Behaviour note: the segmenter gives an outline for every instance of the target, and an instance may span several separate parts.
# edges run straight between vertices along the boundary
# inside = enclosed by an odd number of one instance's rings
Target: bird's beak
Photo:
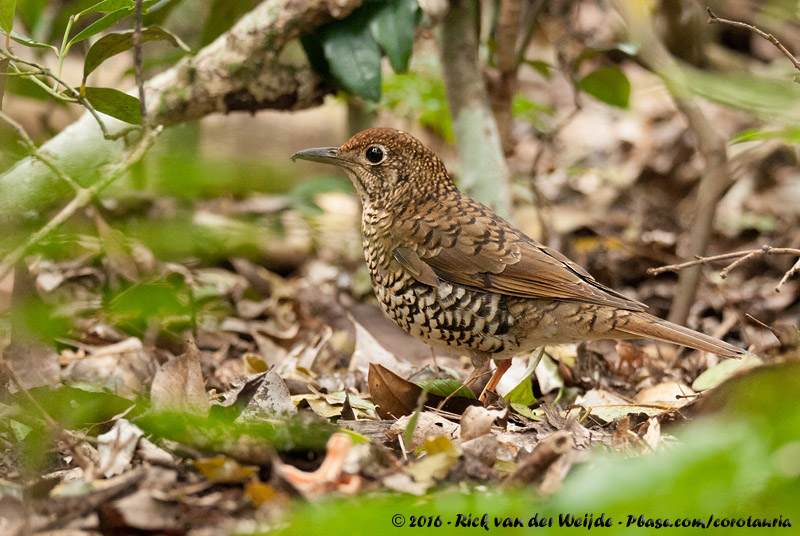
[[[299,151],[292,155],[291,159],[294,161],[297,159],[301,159],[342,166],[345,161],[343,157],[339,155],[338,148],[334,147],[326,147],[322,148],[312,148]]]

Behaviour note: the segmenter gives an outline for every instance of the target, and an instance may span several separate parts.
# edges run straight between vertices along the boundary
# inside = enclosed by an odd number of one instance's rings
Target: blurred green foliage
[[[23,393],[3,396],[0,405],[0,437],[15,449],[17,459],[25,469],[35,472],[51,469],[58,462],[56,442],[63,439],[57,427],[94,436],[106,431],[113,423],[113,418],[124,413],[126,418],[141,428],[151,440],[172,440],[194,449],[211,454],[227,454],[235,458],[246,460],[251,457],[268,463],[274,453],[292,453],[307,457],[323,453],[329,436],[336,430],[334,426],[311,413],[288,415],[278,415],[263,419],[236,420],[247,404],[235,404],[228,407],[213,406],[209,417],[176,412],[153,412],[145,398],[133,401],[107,392],[90,391],[83,388],[62,386],[57,388],[43,387],[28,390],[30,397]],[[46,412],[50,419],[44,419],[42,411]],[[57,423],[56,427],[51,426],[50,422]]]
[[[410,72],[401,74],[395,73],[386,77],[383,83],[383,91],[381,105],[403,117],[415,120],[422,126],[429,129],[448,142],[453,143],[453,134],[450,114],[445,87],[438,61],[434,56],[426,55],[419,58],[415,61]]]

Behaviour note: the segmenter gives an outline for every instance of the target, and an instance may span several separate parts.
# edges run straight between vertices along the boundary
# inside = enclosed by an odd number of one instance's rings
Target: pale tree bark
[[[494,87],[490,89],[490,98],[505,154],[513,153],[512,124],[512,101],[516,86],[518,59],[517,43],[522,12],[522,0],[501,0],[498,10],[498,18],[495,32],[497,77]]]
[[[267,109],[296,110],[316,106],[333,90],[309,65],[303,54],[282,54],[289,42],[336,18],[344,18],[361,4],[361,0],[266,0],[240,19],[232,28],[193,56],[185,58],[168,70],[156,76],[145,84],[149,125],[170,125],[199,119],[209,114]],[[123,140],[105,140],[93,116],[85,113],[81,118],[44,144],[39,150],[49,155],[55,164],[84,188],[98,181],[106,168],[120,161],[125,145]],[[0,177],[0,216],[7,218],[47,208],[71,195],[75,191],[39,161],[27,157]],[[108,116],[101,116],[111,135],[129,126]]]
[[[689,242],[682,256],[689,257],[701,257],[706,256],[711,237],[718,202],[733,182],[725,142],[693,99],[680,67],[659,39],[653,27],[650,13],[643,9],[643,5],[631,0],[617,0],[615,4],[628,26],[629,34],[640,47],[639,57],[647,67],[662,78],[677,107],[687,120],[689,127],[697,139],[697,149],[706,162],[698,188],[693,219],[689,231]],[[700,266],[694,266],[681,272],[669,316],[670,321],[680,324],[686,324],[691,306],[694,302],[701,275]]]
[[[472,0],[451,0],[450,9],[443,22],[440,45],[444,77],[460,165],[460,184],[464,190],[493,208],[504,217],[508,217],[510,210],[510,197],[509,174],[496,121],[492,111],[482,73],[483,69],[478,56],[478,41],[471,14]]]

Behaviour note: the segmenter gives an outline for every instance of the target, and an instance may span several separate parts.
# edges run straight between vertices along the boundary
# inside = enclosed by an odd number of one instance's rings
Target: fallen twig
[[[655,275],[667,272],[677,272],[684,269],[699,265],[704,265],[716,262],[732,259],[737,259],[720,271],[720,278],[725,279],[731,270],[752,259],[766,255],[791,255],[800,257],[800,249],[788,248],[775,248],[764,244],[761,249],[734,252],[708,257],[698,257],[692,261],[648,269],[647,273],[651,275]],[[775,288],[775,292],[780,292],[781,287],[785,284],[788,279],[800,271],[800,258],[784,275],[778,284]]]
[[[706,10],[709,17],[708,23],[718,23],[725,24],[739,28],[743,28],[755,33],[771,43],[783,53],[792,63],[796,69],[800,70],[800,63],[784,46],[778,39],[771,34],[767,33],[752,25],[745,23],[717,17],[713,12],[709,6]]]

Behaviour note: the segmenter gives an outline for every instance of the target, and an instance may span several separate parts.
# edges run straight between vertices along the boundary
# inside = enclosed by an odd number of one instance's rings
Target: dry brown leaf
[[[396,374],[379,364],[369,363],[368,383],[371,399],[377,406],[376,410],[382,419],[397,418],[413,413],[417,405],[417,401],[423,392],[422,388],[405,380]]]
[[[522,485],[533,483],[540,479],[556,459],[573,448],[572,434],[565,430],[559,430],[538,443],[532,452],[523,458],[519,463],[517,471],[506,479],[507,484]]]
[[[418,416],[410,444],[405,444],[406,450],[412,450],[424,444],[426,439],[439,436],[444,436],[453,441],[457,436],[458,430],[458,425],[437,414],[429,412],[421,412]],[[410,420],[410,416],[405,416],[396,420],[389,429],[386,434],[392,440],[403,434]]]
[[[183,411],[199,415],[207,415],[209,410],[209,404],[201,369],[200,360],[200,353],[193,340],[188,342],[186,351],[182,354],[171,359],[160,367],[156,373],[151,388],[151,401],[154,411]]]
[[[352,355],[349,367],[350,371],[358,370],[366,374],[371,364],[377,364],[395,371],[399,374],[408,377],[411,372],[411,367],[406,363],[399,360],[379,343],[372,334],[351,316],[349,318],[355,327],[356,333],[356,344],[355,349]]]
[[[496,421],[507,421],[508,409],[498,410],[491,410],[478,406],[470,406],[464,411],[460,421],[460,437],[462,441],[467,441],[481,436],[490,432],[493,425]]]
[[[140,395],[145,391],[147,383],[152,378],[155,371],[155,360],[144,350],[141,340],[132,337],[117,343],[95,349],[87,356],[69,363],[64,372],[65,380],[69,383],[81,383],[98,384],[114,393],[127,398],[134,398]]]
[[[646,388],[641,391],[635,396],[634,400],[635,404],[660,405],[668,408],[685,406],[692,398],[695,393],[690,387],[684,384],[676,382],[664,382]]]
[[[274,369],[262,374],[256,390],[240,417],[245,419],[250,418],[255,419],[264,418],[278,414],[292,414],[297,412],[296,407],[292,401],[288,388],[282,378],[281,378]]]

